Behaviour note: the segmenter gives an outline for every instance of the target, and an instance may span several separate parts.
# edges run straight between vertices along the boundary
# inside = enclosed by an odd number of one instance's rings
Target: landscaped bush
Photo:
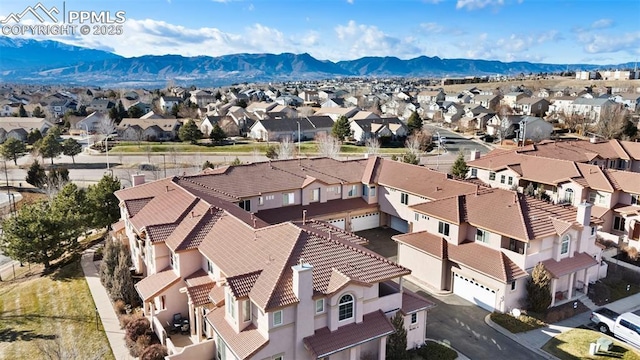
[[[125,331],[125,341],[131,355],[137,358],[151,343],[151,332],[149,320],[145,317],[138,317],[126,324]]]
[[[124,301],[119,299],[120,300],[116,300],[114,304],[114,308],[119,315],[124,314],[126,311],[126,305]]]
[[[509,314],[495,312],[490,315],[491,320],[509,331],[513,333],[517,333],[524,332],[543,327],[547,324],[535,317],[525,314],[521,315],[517,318]]]
[[[140,360],[164,360],[168,353],[166,347],[160,344],[149,345],[140,355]]]
[[[416,355],[424,359],[435,360],[452,360],[457,359],[458,355],[456,351],[444,345],[431,341],[427,341],[424,345],[420,347],[415,350]]]
[[[125,314],[120,316],[119,317],[120,325],[122,329],[125,329],[128,324],[132,321],[139,317],[140,316],[133,315],[129,315]]]

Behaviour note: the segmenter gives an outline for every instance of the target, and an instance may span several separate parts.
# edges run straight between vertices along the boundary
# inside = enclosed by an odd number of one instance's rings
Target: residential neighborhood
[[[61,156],[80,156],[99,167],[106,159],[107,177],[126,173],[110,194],[117,211],[102,240],[84,251],[82,269],[100,278],[90,287],[106,333],[107,316],[114,316],[114,332],[107,336],[113,349],[139,357],[156,343],[168,359],[387,359],[399,352],[433,351],[433,346],[451,351],[459,358],[475,358],[461,339],[437,336],[442,329],[457,325],[441,323],[450,303],[473,307],[488,331],[504,332],[493,358],[520,349],[516,358],[537,358],[554,336],[541,335],[548,326],[564,323],[589,326],[588,313],[601,305],[635,298],[630,294],[613,294],[612,277],[627,291],[635,290],[637,275],[620,275],[619,259],[640,251],[640,144],[637,140],[639,87],[634,81],[623,86],[529,87],[516,80],[495,83],[491,86],[428,81],[346,79],[204,88],[173,86],[162,89],[123,89],[20,87],[3,87],[6,115],[0,119],[0,141],[24,145],[9,153],[17,171],[28,158],[51,160],[47,183],[28,184],[30,190],[54,193],[55,160],[65,167]],[[129,310],[119,312],[113,283],[104,280],[106,259],[89,261],[98,250],[108,257],[108,246],[118,246],[131,281]],[[542,322],[526,332],[531,340],[520,341],[500,316],[518,320],[522,316]],[[178,150],[212,152],[202,167],[180,168]],[[149,344],[133,346],[126,321],[141,323]],[[531,294],[541,271],[548,281],[541,285],[544,301],[538,302]],[[43,146],[44,138],[63,144],[57,153]],[[223,149],[251,145],[218,161]],[[128,156],[149,159],[140,165],[127,167]],[[636,309],[624,302],[614,309],[625,312]],[[333,150],[323,150],[327,138],[335,141]],[[106,300],[99,302],[94,292],[103,292]],[[72,150],[70,139],[78,142],[79,150]],[[161,155],[162,167],[150,159]]]

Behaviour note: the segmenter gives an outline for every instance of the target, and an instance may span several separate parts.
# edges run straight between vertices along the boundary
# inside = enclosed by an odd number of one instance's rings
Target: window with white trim
[[[209,260],[207,258],[207,272],[210,274],[214,274],[214,267],[213,263]]]
[[[340,298],[339,303],[339,307],[338,311],[339,321],[347,320],[353,318],[354,314],[354,300],[353,296],[349,294],[345,294]]]
[[[471,168],[471,177],[475,177],[473,178],[477,177],[477,168]]]
[[[292,192],[288,193],[284,193],[283,196],[283,205],[290,205],[295,203],[295,194]]]
[[[438,225],[438,233],[439,233],[445,236],[449,236],[450,226],[449,224],[444,222],[440,221]]]
[[[415,211],[414,216],[416,222],[419,221],[420,217],[420,214],[416,212]]]
[[[562,237],[561,244],[560,254],[563,255],[568,253],[569,252],[570,238],[568,234],[567,234]]]
[[[236,300],[231,291],[227,291],[226,307],[227,313],[232,319],[236,319],[236,309],[235,311]]]
[[[625,218],[619,216],[615,216],[614,219],[613,229],[619,231],[624,231],[625,229]]]
[[[505,175],[501,175],[500,180],[500,182],[501,184],[505,184],[506,180],[506,176]]]
[[[515,291],[516,289],[516,282],[515,280],[511,282],[511,291]]]
[[[278,310],[273,313],[273,326],[278,326],[283,324],[283,312],[282,310]]]
[[[217,335],[217,345],[216,343],[217,359],[220,360],[226,360],[226,344],[219,335],[218,337]]]
[[[316,202],[320,201],[320,188],[317,188],[312,190],[311,199],[312,202]]]
[[[324,299],[317,299],[315,303],[315,310],[316,314],[319,314],[324,312]]]
[[[407,193],[401,193],[401,203],[407,205],[408,205],[408,200],[409,198]]]
[[[348,192],[348,197],[354,197],[358,195],[358,186],[356,185],[351,185],[351,186]]]
[[[476,234],[476,241],[480,242],[487,243],[489,238],[489,235],[487,231],[481,229],[477,229]]]
[[[248,298],[247,300],[243,301],[243,321],[246,322],[250,322],[251,320],[251,302]]]
[[[636,194],[631,194],[631,205],[640,205],[640,195]]]
[[[369,196],[371,197],[375,197],[376,195],[376,187],[375,185],[371,185],[370,187],[369,185]]]
[[[496,176],[496,173],[494,172],[490,172],[489,175],[489,180],[495,180]]]
[[[508,178],[508,185],[512,185],[513,183],[513,178],[514,177],[510,176]]]
[[[268,201],[274,200],[275,196],[273,195],[266,195],[265,200]]]
[[[264,205],[264,198],[263,196],[259,196],[258,199],[258,205],[260,206]]]
[[[409,323],[413,324],[416,324],[418,322],[418,318],[417,313],[413,313],[412,315],[411,313],[411,322]]]

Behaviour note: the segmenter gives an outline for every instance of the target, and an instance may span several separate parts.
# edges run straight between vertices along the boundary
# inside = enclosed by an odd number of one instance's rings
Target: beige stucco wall
[[[401,265],[411,269],[412,273],[409,277],[430,285],[437,289],[445,289],[446,287],[443,274],[445,270],[441,260],[427,254],[415,248],[405,244],[398,243],[398,263]]]

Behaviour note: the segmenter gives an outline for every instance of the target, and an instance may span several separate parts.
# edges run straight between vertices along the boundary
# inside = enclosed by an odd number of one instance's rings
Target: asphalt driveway
[[[413,283],[406,281],[405,287],[423,296],[437,305],[434,309],[429,312],[427,323],[427,337],[448,342],[453,347],[471,359],[486,359],[497,360],[502,359],[517,360],[540,359],[539,355],[534,353],[488,326],[484,321],[488,312],[455,295],[434,296]],[[391,260],[397,260],[397,247],[391,236],[400,233],[392,229],[379,228],[356,233],[369,240],[368,248]]]

